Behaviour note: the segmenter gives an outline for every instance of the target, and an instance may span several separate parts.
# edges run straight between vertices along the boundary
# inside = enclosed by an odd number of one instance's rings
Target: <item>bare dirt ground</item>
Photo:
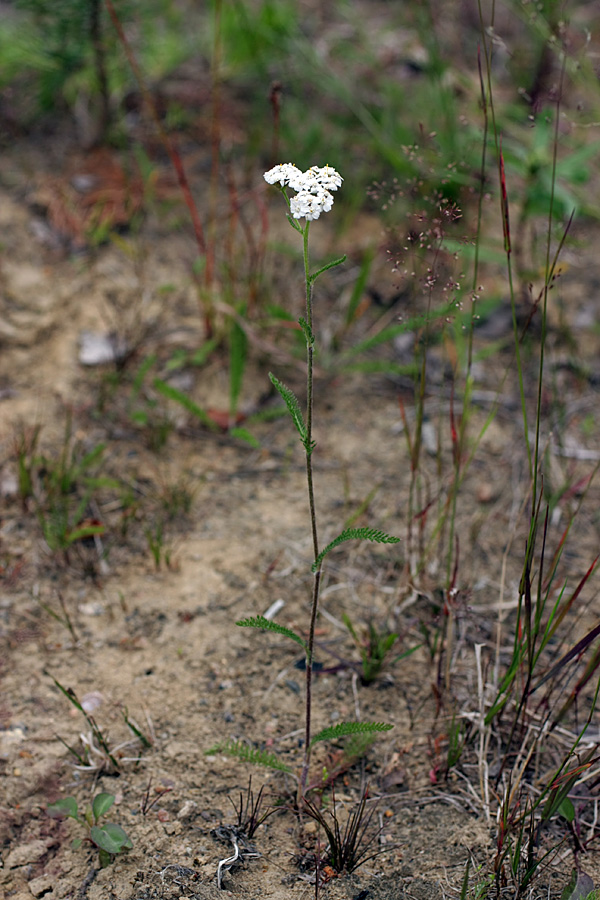
[[[165,359],[182,340],[192,348],[203,340],[200,319],[185,260],[190,258],[191,238],[149,221],[140,240],[146,248],[142,269],[115,244],[73,253],[51,243],[52,229],[35,203],[39,173],[45,171],[39,152],[20,146],[4,158],[0,198],[1,378],[0,667],[0,802],[1,890],[13,900],[35,897],[135,900],[178,897],[314,897],[315,824],[284,810],[268,819],[253,839],[260,856],[224,875],[223,891],[216,887],[217,864],[232,851],[212,834],[219,825],[235,822],[233,806],[252,772],[254,791],[265,782],[270,803],[294,794],[287,777],[204,752],[219,740],[237,738],[274,751],[295,768],[301,755],[303,678],[296,646],[276,636],[234,626],[236,620],[285,601],[277,621],[301,631],[306,628],[310,595],[310,549],[301,448],[286,418],[254,426],[259,448],[198,427],[176,404],[167,408],[173,426],[158,453],[148,446],[148,435],[98,400],[108,366],[84,367],[79,361],[81,332],[103,332],[151,287],[135,313],[151,322],[138,357],[161,349]],[[322,540],[331,539],[377,485],[362,520],[404,538],[398,547],[348,546],[327,564],[320,621],[315,728],[357,718],[394,724],[336,784],[337,801],[349,810],[368,782],[379,802],[373,821],[382,853],[352,874],[321,886],[321,897],[364,900],[458,896],[467,860],[489,872],[495,830],[481,803],[475,754],[469,749],[459,767],[444,776],[450,709],[436,706],[437,664],[424,647],[389,668],[368,688],[355,677],[357,654],[340,619],[344,611],[358,624],[372,620],[400,632],[399,651],[423,642],[422,624],[439,633],[443,566],[430,565],[416,585],[405,574],[409,465],[397,397],[410,404],[408,385],[381,377],[332,378],[323,372],[318,376],[315,461]],[[456,524],[461,544],[457,633],[451,664],[460,717],[478,717],[475,644],[492,654],[499,616],[509,621],[518,586],[526,524],[520,516],[527,478],[516,386],[512,376],[504,383],[496,416],[486,430],[461,492]],[[73,409],[74,436],[89,448],[106,440],[104,471],[127,481],[150,505],[175,483],[193,495],[192,508],[168,525],[169,566],[155,567],[144,536],[145,505],[124,535],[113,507],[92,511],[110,524],[102,538],[104,561],[93,541],[73,547],[68,560],[47,549],[33,507],[22,506],[17,489],[15,435],[40,424],[40,449],[59,455],[67,406]],[[598,458],[598,262],[591,232],[561,281],[549,344],[546,440],[556,397],[562,398],[547,456],[552,491],[565,490],[548,530],[554,547]],[[45,807],[68,794],[85,804],[100,790],[117,796],[112,819],[126,828],[134,847],[101,870],[92,848],[70,846],[81,831],[73,821],[48,818]],[[121,716],[124,708],[152,743],[145,750],[136,743],[116,751],[120,772],[82,771],[59,739],[82,751],[88,727],[52,679],[84,698],[113,748],[132,738]],[[576,519],[561,565],[562,578],[580,579],[598,552],[598,494],[593,487]],[[451,470],[447,395],[442,374],[429,385],[432,428],[443,421],[442,453],[426,457],[431,496]],[[502,349],[478,365],[473,434],[479,433],[509,360]],[[227,408],[226,362],[221,357],[188,383],[198,404]],[[573,863],[565,843],[541,878],[540,889],[558,897]],[[252,407],[267,390],[266,370],[281,364],[255,354],[242,399]],[[577,629],[582,632],[600,612],[597,592],[588,584]],[[369,287],[390,290],[382,263]],[[169,283],[168,303],[159,305],[152,287]],[[591,854],[582,867],[598,880],[600,867]],[[288,377],[301,394],[300,369],[289,366]],[[561,305],[572,344],[559,331]],[[483,329],[477,349],[491,345]],[[68,153],[55,174],[69,171]],[[72,631],[48,612],[70,619]],[[323,748],[316,768],[329,763]],[[505,608],[498,612],[503,581]],[[551,829],[539,840],[553,842]]]

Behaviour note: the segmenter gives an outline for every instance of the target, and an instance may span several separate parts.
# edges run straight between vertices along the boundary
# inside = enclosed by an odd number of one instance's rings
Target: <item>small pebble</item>
[[[28,888],[31,894],[35,897],[40,897],[52,890],[53,884],[53,879],[48,875],[44,874],[36,878],[35,878],[28,882]]]
[[[182,820],[188,819],[192,817],[195,813],[199,805],[194,801],[188,800],[183,803],[177,814],[177,819]]]

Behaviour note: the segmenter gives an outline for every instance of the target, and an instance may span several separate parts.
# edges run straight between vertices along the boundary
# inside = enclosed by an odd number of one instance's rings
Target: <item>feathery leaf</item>
[[[259,616],[246,618],[236,622],[236,625],[243,627],[253,627],[271,631],[288,637],[306,650],[306,642],[292,630],[286,627],[267,619],[260,614]]]
[[[393,725],[386,723],[364,722],[343,722],[333,726],[327,727],[314,736],[311,741],[311,746],[318,742],[325,740],[333,740],[346,735],[351,735],[368,733],[383,732],[391,730]]]
[[[325,556],[332,550],[344,542],[353,539],[367,540],[379,543],[398,543],[401,539],[389,535],[382,531],[374,528],[363,527],[346,529],[335,539],[322,550],[315,561],[312,566],[312,571],[316,572]]]
[[[269,373],[269,377],[272,383],[283,399],[289,412],[302,441],[306,446],[307,438],[307,430],[300,407],[299,402],[292,390],[284,384],[271,373]]]
[[[205,755],[214,755],[221,752],[227,756],[233,757],[242,761],[284,772],[291,773],[291,768],[279,760],[275,754],[254,748],[240,741],[231,741],[221,742],[205,751]]]
[[[343,256],[323,265],[317,270],[308,277],[311,284],[323,273],[328,270],[344,263],[347,257],[344,254]]]
[[[315,340],[313,333],[310,327],[304,318],[302,316],[297,320],[306,338],[307,346],[314,346]]]

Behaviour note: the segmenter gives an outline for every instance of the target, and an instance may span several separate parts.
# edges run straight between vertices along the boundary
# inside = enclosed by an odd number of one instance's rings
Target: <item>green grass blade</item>
[[[219,344],[219,338],[211,338],[203,343],[193,354],[190,360],[191,364],[197,366],[203,366],[207,360],[218,346]]]
[[[230,349],[230,414],[233,420],[237,411],[242,388],[247,358],[247,338],[246,334],[237,321],[232,321],[229,339]]]
[[[360,641],[357,634],[352,622],[349,616],[344,612],[342,615],[342,620],[356,644],[360,647]]]
[[[153,387],[164,396],[176,402],[202,422],[206,426],[213,431],[218,431],[218,426],[210,418],[206,412],[184,393],[161,379],[156,378],[153,382]]]
[[[393,325],[386,326],[379,332],[363,340],[348,351],[352,355],[363,353],[391,340],[398,335],[419,330],[426,324],[444,320],[456,309],[454,302],[450,302],[428,316],[418,315],[407,319]]]
[[[152,747],[152,743],[129,717],[127,708],[125,707],[121,712],[126,725],[142,744],[144,748],[148,748]]]
[[[353,286],[346,314],[346,325],[350,325],[354,319],[359,305],[365,291],[367,282],[375,255],[375,249],[371,246],[365,253],[362,259],[358,276]]]
[[[250,431],[245,428],[236,426],[230,429],[229,433],[231,436],[243,441],[251,447],[255,449],[261,448],[260,442]]]
[[[78,463],[73,465],[73,477],[80,475],[101,459],[106,447],[106,443],[100,443],[81,458]]]
[[[372,501],[379,491],[382,485],[380,483],[375,485],[367,495],[361,502],[357,508],[346,520],[344,524],[344,529],[351,528],[358,519],[361,518],[368,509]]]
[[[142,362],[133,380],[131,388],[130,401],[134,403],[142,389],[145,380],[148,373],[157,361],[157,354],[149,354]]]

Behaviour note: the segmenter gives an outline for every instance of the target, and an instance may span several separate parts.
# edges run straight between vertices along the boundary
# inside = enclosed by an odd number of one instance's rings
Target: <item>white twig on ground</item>
[[[352,689],[354,700],[355,714],[355,718],[358,723],[361,719],[360,706],[359,702],[359,698],[357,685],[358,679],[358,674],[355,672],[353,672],[352,679]]]

